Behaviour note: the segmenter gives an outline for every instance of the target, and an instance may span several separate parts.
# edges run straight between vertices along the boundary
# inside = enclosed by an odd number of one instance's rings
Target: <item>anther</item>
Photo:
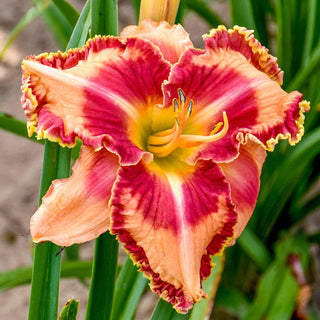
[[[179,96],[180,104],[183,105],[185,104],[186,98],[182,89],[179,88],[178,91]]]
[[[189,117],[190,116],[192,112],[194,103],[191,99],[190,101],[187,109],[187,113]]]
[[[176,99],[174,97],[173,102],[174,107],[174,111],[175,113],[178,109],[179,111],[179,105]]]

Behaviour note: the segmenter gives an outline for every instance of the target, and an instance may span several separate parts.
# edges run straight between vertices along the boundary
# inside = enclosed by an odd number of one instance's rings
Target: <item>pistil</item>
[[[158,132],[148,137],[147,150],[151,152],[156,156],[160,158],[166,157],[178,147],[185,148],[189,148],[201,145],[203,143],[216,141],[222,139],[227,133],[229,126],[226,112],[223,112],[223,121],[216,124],[211,132],[208,136],[198,135],[188,135],[182,134],[183,129],[188,119],[191,115],[194,103],[191,99],[187,105],[184,92],[180,89],[178,89],[179,101],[175,98],[173,99],[172,103],[175,114],[175,123],[173,128]]]

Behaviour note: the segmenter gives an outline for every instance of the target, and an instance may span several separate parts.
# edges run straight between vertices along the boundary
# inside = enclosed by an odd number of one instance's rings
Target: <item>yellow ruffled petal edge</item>
[[[265,142],[263,142],[258,138],[256,136],[249,133],[245,134],[243,132],[239,132],[236,137],[238,141],[242,144],[247,144],[249,137],[253,141],[258,143],[266,150],[271,152],[274,151],[275,145],[281,140],[288,140],[289,144],[293,146],[294,145],[299,142],[304,134],[304,121],[305,117],[304,113],[310,111],[310,102],[304,100],[299,103],[299,116],[295,123],[296,124],[297,132],[293,137],[288,131],[286,134],[280,133],[274,138],[269,139]]]
[[[249,30],[243,27],[235,26],[231,29],[227,30],[225,26],[221,25],[216,29],[212,29],[209,34],[203,36],[205,42],[210,38],[215,40],[215,45],[218,50],[220,47],[224,48],[230,46],[231,50],[239,51],[251,63],[258,69],[259,69],[265,73],[273,80],[281,85],[283,82],[283,71],[278,67],[277,58],[269,54],[269,50],[261,44],[258,40],[253,37],[254,30]],[[210,47],[212,43],[210,39]]]

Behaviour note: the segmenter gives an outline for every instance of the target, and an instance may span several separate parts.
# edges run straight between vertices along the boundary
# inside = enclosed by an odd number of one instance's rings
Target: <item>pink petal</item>
[[[31,232],[34,242],[41,242],[49,240],[61,246],[69,246],[75,243],[80,243],[92,240],[109,229],[109,220],[110,208],[108,204],[111,193],[111,189],[116,178],[116,173],[119,167],[119,162],[118,157],[109,152],[104,149],[95,153],[91,147],[82,147],[79,158],[73,168],[73,175],[67,179],[55,180],[42,200],[42,204],[33,216],[31,220]]]
[[[201,288],[201,280],[209,275],[212,268],[209,255],[220,254],[233,234],[233,228],[236,222],[236,216],[231,203],[228,185],[220,168],[216,164],[209,162],[199,162],[195,168],[186,166],[178,172],[164,171],[155,165],[146,166],[142,164],[120,168],[118,179],[113,192],[111,203],[113,207],[111,232],[116,233],[119,240],[123,242],[126,249],[134,261],[151,281],[152,290],[168,301],[180,312],[187,312],[192,306],[195,301],[199,301],[205,294]]]
[[[155,104],[162,102],[161,84],[168,76],[170,68],[169,64],[164,61],[160,53],[150,42],[135,38],[131,38],[125,43],[116,38],[110,37],[98,37],[91,40],[81,49],[72,50],[67,53],[45,54],[35,57],[30,57],[23,61],[23,89],[22,102],[28,121],[29,133],[37,132],[40,138],[44,137],[59,142],[63,145],[74,145],[76,136],[82,139],[84,144],[91,146],[97,150],[104,146],[110,151],[117,153],[121,159],[121,163],[131,164],[139,161],[146,153],[139,148],[139,142],[135,141],[137,134],[141,129],[138,122]]]
[[[185,50],[194,47],[189,37],[189,35],[181,25],[176,25],[172,26],[164,21],[160,22],[156,22],[149,20],[143,20],[139,26],[129,26],[124,29],[120,35],[121,39],[125,39],[129,37],[139,37],[150,41],[159,48],[163,55],[166,60],[173,64],[177,62],[180,57]]]
[[[296,91],[289,93],[284,92],[277,82],[281,82],[281,73],[276,64],[276,59],[268,54],[266,49],[261,46],[252,36],[248,36],[243,30],[236,28],[228,31],[222,28],[212,32],[206,39],[206,50],[190,49],[184,53],[181,59],[172,69],[169,79],[164,86],[165,107],[171,106],[173,98],[177,98],[178,87],[183,90],[187,98],[195,101],[192,114],[185,126],[185,131],[189,134],[195,134],[209,135],[214,126],[222,120],[222,112],[226,112],[229,122],[228,133],[220,141],[204,144],[187,160],[193,164],[198,159],[211,159],[217,162],[225,162],[230,161],[238,156],[239,143],[247,140],[249,136],[254,136],[266,150],[272,151],[279,139],[288,139],[290,144],[294,144],[300,140],[303,133],[303,113],[309,110],[308,102],[301,101],[303,95]]]
[[[241,145],[238,158],[231,162],[227,163],[219,164],[223,171],[227,181],[229,182],[231,189],[231,197],[238,215],[238,219],[235,231],[235,238],[238,238],[250,219],[254,210],[259,192],[261,170],[266,156],[266,152],[261,145],[249,139],[245,145]]]

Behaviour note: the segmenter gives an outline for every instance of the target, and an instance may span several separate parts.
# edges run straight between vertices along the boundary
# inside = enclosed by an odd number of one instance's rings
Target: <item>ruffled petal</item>
[[[221,140],[204,144],[187,160],[192,164],[198,159],[212,159],[217,162],[227,162],[238,157],[239,143],[246,141],[248,136],[253,136],[267,150],[272,151],[279,139],[288,139],[290,144],[298,142],[303,134],[303,128],[304,112],[308,111],[310,105],[302,99],[302,94],[296,91],[287,94],[279,85],[282,74],[276,63],[276,59],[268,54],[266,49],[261,46],[253,37],[250,32],[245,32],[243,28],[231,30],[220,28],[205,38],[206,50],[189,49],[183,55],[179,62],[172,69],[169,79],[164,86],[165,107],[171,106],[173,98],[177,98],[178,88],[182,89],[187,98],[193,100],[194,104],[192,114],[185,126],[186,134],[194,134],[209,135],[216,124],[222,120],[224,110],[227,114],[229,125],[228,133]]]
[[[121,168],[113,192],[111,202],[113,208],[112,213],[111,232],[117,234],[118,240],[124,243],[124,247],[129,253],[133,260],[151,281],[150,285],[153,291],[169,302],[180,312],[185,312],[192,307],[193,303],[206,295],[201,288],[201,280],[210,274],[212,267],[209,255],[220,254],[234,233],[233,229],[236,222],[236,216],[231,203],[229,186],[220,168],[210,161],[199,162],[195,168],[187,167],[178,173],[161,170],[150,165],[146,166],[141,163],[135,166]]]
[[[162,57],[157,48],[148,41],[131,37],[125,43],[117,38],[109,37],[97,37],[88,42],[83,48],[72,50],[67,53],[45,54],[25,59],[22,66],[23,71],[22,104],[28,120],[29,135],[36,131],[40,138],[45,137],[64,145],[74,146],[76,136],[83,140],[83,144],[91,146],[96,150],[104,146],[110,151],[115,152],[119,155],[122,164],[133,164],[138,162],[145,153],[132,141],[140,129],[137,125],[138,119],[154,105],[162,102],[161,84],[168,76],[171,67]]]
[[[222,164],[218,164],[222,169],[231,189],[231,197],[235,207],[238,217],[237,224],[235,230],[235,238],[239,237],[251,217],[255,207],[258,196],[260,185],[260,178],[262,166],[266,157],[266,152],[261,145],[249,139],[245,145],[241,145],[238,158],[231,162]]]
[[[176,25],[172,26],[164,21],[160,22],[156,22],[149,20],[145,20],[141,22],[139,26],[129,26],[124,29],[120,34],[120,38],[125,39],[129,37],[139,37],[150,41],[159,48],[163,55],[166,60],[173,64],[177,62],[180,57],[185,50],[194,47],[189,37],[189,35],[181,25]]]
[[[81,243],[94,239],[109,229],[110,219],[110,208],[108,204],[111,193],[111,189],[116,178],[116,173],[119,167],[119,160],[117,156],[103,149],[96,152],[90,147],[82,147],[79,158],[76,162],[73,168],[73,173],[71,177],[59,180],[55,180],[42,200],[42,204],[33,216],[31,220],[31,233],[34,242],[41,242],[49,240],[61,246],[69,246],[75,243]]]

